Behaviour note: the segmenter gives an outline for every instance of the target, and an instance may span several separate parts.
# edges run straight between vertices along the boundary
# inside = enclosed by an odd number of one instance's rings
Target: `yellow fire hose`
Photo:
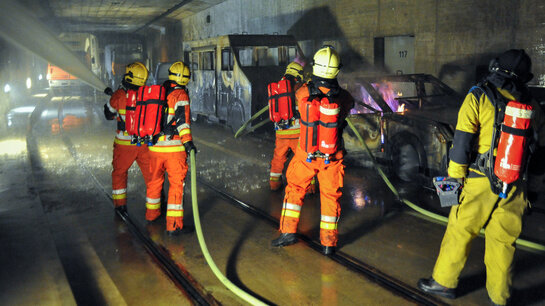
[[[228,278],[223,275],[213,260],[209,252],[203,236],[198,209],[197,192],[196,169],[195,151],[191,149],[190,154],[191,178],[191,185],[192,205],[194,218],[195,228],[197,235],[199,244],[206,261],[214,274],[228,289],[240,298],[252,305],[267,305],[241,289],[231,282]]]
[[[346,121],[370,157],[373,164],[375,168],[379,174],[386,184],[398,199],[412,209],[423,215],[438,221],[441,223],[446,225],[448,222],[448,218],[434,213],[426,210],[420,207],[406,199],[402,198],[397,190],[393,185],[379,166],[377,162],[369,148],[366,144],[361,136],[351,121],[347,117]],[[545,252],[545,246],[541,244],[526,240],[522,239],[517,239],[516,244],[533,250],[541,252]],[[484,229],[481,229],[480,234],[484,236]]]
[[[250,122],[254,120],[262,114],[268,110],[269,106],[267,104],[265,107],[260,110],[256,113],[240,127],[238,131],[236,132],[234,137],[237,138],[243,130],[245,130],[247,126]],[[266,120],[264,120],[258,125],[260,126],[266,123]],[[253,130],[249,131],[247,132],[250,132],[256,129],[259,126],[257,126],[253,127]]]

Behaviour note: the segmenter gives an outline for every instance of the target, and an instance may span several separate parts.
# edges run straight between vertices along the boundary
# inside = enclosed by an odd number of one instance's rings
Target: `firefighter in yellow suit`
[[[481,228],[485,227],[485,244],[486,286],[490,301],[495,305],[505,305],[510,297],[510,290],[512,279],[511,273],[516,241],[521,232],[523,214],[528,205],[525,179],[520,179],[512,184],[506,198],[498,197],[497,183],[491,175],[494,169],[486,168],[486,159],[496,153],[491,146],[493,135],[497,135],[495,143],[496,148],[499,131],[494,131],[495,121],[501,123],[503,118],[496,118],[508,101],[518,101],[532,104],[534,108],[532,126],[541,138],[533,137],[540,152],[545,145],[545,126],[541,109],[531,98],[526,83],[532,78],[530,57],[522,50],[511,49],[492,60],[489,68],[490,72],[484,81],[468,93],[459,111],[457,124],[450,156],[448,175],[463,183],[459,204],[451,208],[448,225],[441,246],[440,252],[433,270],[432,277],[419,280],[418,287],[423,291],[449,298],[455,298],[459,275],[465,264],[470,250],[470,243],[478,234]]]
[[[168,174],[169,186],[166,217],[166,230],[169,235],[174,235],[184,232],[189,232],[193,230],[183,224],[184,209],[183,204],[184,181],[188,170],[187,157],[191,150],[196,150],[192,140],[190,124],[190,102],[186,87],[190,77],[189,67],[184,62],[174,62],[169,69],[169,79],[163,85],[167,90],[167,125],[162,127],[162,132],[154,146],[149,146],[150,156],[150,179],[147,186],[146,207],[146,221],[154,221],[160,216],[160,202],[165,170]]]

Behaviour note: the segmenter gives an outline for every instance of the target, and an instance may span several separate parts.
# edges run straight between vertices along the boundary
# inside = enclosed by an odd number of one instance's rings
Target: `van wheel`
[[[392,138],[389,147],[389,167],[392,174],[401,180],[407,182],[420,182],[424,176],[426,167],[426,157],[425,150],[416,136],[409,133],[401,133]]]
[[[228,114],[228,118],[227,123],[231,128],[234,134],[235,133],[236,133],[241,126],[243,125],[244,121],[244,111],[242,106],[240,102],[238,101],[234,101],[229,109]]]
[[[200,122],[198,121],[202,121],[201,118],[201,116],[200,115],[195,113],[191,113],[191,121],[195,123]]]

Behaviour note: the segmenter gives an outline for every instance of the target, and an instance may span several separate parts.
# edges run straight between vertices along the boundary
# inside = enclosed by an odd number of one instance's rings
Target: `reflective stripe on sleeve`
[[[281,177],[282,175],[282,173],[278,173],[270,172],[270,176],[273,177]]]
[[[116,112],[117,114],[117,110],[111,106],[110,101],[109,103],[108,101],[107,106],[110,112],[115,114]]]
[[[179,101],[176,103],[174,108],[176,109],[176,108],[184,106],[189,105],[189,101],[185,100],[181,100],[183,101]]]

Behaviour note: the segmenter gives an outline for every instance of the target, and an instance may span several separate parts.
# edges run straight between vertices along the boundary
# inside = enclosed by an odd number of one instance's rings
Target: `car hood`
[[[454,127],[456,126],[457,118],[461,102],[449,101],[441,104],[429,105],[418,110],[414,110],[406,111],[404,115],[408,117],[418,118],[425,119],[448,124]]]

